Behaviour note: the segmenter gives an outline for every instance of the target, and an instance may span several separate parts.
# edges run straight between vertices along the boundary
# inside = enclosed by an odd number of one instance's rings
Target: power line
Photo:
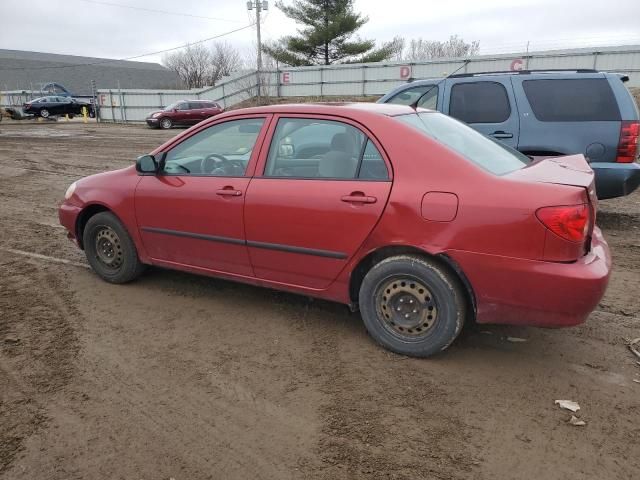
[[[83,2],[106,6],[110,6],[130,9],[155,13],[170,15],[182,16],[194,18],[211,20],[231,22],[236,23],[243,23],[239,20],[222,19],[224,18],[205,16],[179,12],[174,12],[156,9],[147,8],[108,2],[97,0],[78,0]]]
[[[37,67],[0,68],[0,71],[13,71],[57,69],[72,68],[99,65],[103,64],[123,61],[127,61],[158,54],[165,53],[185,48],[189,46],[203,43],[253,27],[254,23],[217,35],[175,47],[128,57],[117,59],[104,59],[99,61],[80,64],[73,64],[49,66]]]

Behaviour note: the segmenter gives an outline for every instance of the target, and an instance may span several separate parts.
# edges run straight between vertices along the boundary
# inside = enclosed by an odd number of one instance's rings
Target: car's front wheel
[[[371,336],[384,347],[394,352],[410,356],[425,357],[433,355],[444,350],[456,339],[462,328],[466,316],[467,304],[463,289],[458,279],[447,270],[437,263],[418,256],[402,255],[388,258],[373,266],[363,280],[359,294],[359,306],[364,323]]]
[[[161,128],[165,129],[169,129],[172,128],[173,124],[172,120],[169,118],[163,118],[162,120],[161,118],[160,124]]]
[[[124,283],[134,280],[144,271],[144,265],[140,261],[134,244],[126,229],[116,216],[109,212],[102,212],[93,216],[88,220],[83,233],[83,242],[88,262],[96,273],[103,279],[111,283]]]
[[[48,118],[50,116],[50,112],[46,109],[41,109],[39,113],[42,118]]]

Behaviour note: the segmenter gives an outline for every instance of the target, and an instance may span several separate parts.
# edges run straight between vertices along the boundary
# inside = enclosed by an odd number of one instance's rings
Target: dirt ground
[[[377,347],[367,335],[358,315],[339,305],[213,279],[154,269],[132,284],[120,287],[102,282],[86,266],[84,256],[67,239],[57,220],[57,206],[71,181],[93,173],[123,167],[179,131],[155,131],[144,128],[74,123],[32,124],[3,121],[0,130],[0,480],[71,479],[372,479],[632,479],[640,472],[640,382],[640,368],[626,343],[640,335],[640,194],[601,203],[598,220],[614,252],[614,271],[606,297],[584,326],[560,330],[492,326],[467,329],[447,352],[430,360],[404,358]],[[584,428],[568,424],[570,413],[553,404],[555,399],[570,399],[580,403]],[[507,340],[508,336],[527,339],[519,344]]]

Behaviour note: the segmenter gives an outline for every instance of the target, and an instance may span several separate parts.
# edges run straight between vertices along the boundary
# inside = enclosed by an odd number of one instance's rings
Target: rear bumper
[[[595,162],[590,164],[595,174],[596,193],[599,199],[608,199],[628,195],[638,188],[640,184],[640,164],[636,163]]]
[[[611,269],[611,258],[608,246],[600,230],[596,228],[593,235],[591,251],[575,263],[556,263],[512,258],[457,251],[447,252],[460,266],[470,281],[476,297],[478,323],[490,323],[555,327],[571,326],[583,323],[598,304],[605,292]]]

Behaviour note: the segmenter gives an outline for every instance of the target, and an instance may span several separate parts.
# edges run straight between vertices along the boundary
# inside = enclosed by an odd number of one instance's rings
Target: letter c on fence
[[[521,59],[516,59],[512,61],[510,65],[510,70],[512,71],[516,71],[523,70],[523,60]]]
[[[411,77],[411,66],[406,66],[406,65],[400,67],[400,79],[406,80],[407,79]]]
[[[290,83],[290,72],[283,72],[282,75],[282,83],[286,84]]]

